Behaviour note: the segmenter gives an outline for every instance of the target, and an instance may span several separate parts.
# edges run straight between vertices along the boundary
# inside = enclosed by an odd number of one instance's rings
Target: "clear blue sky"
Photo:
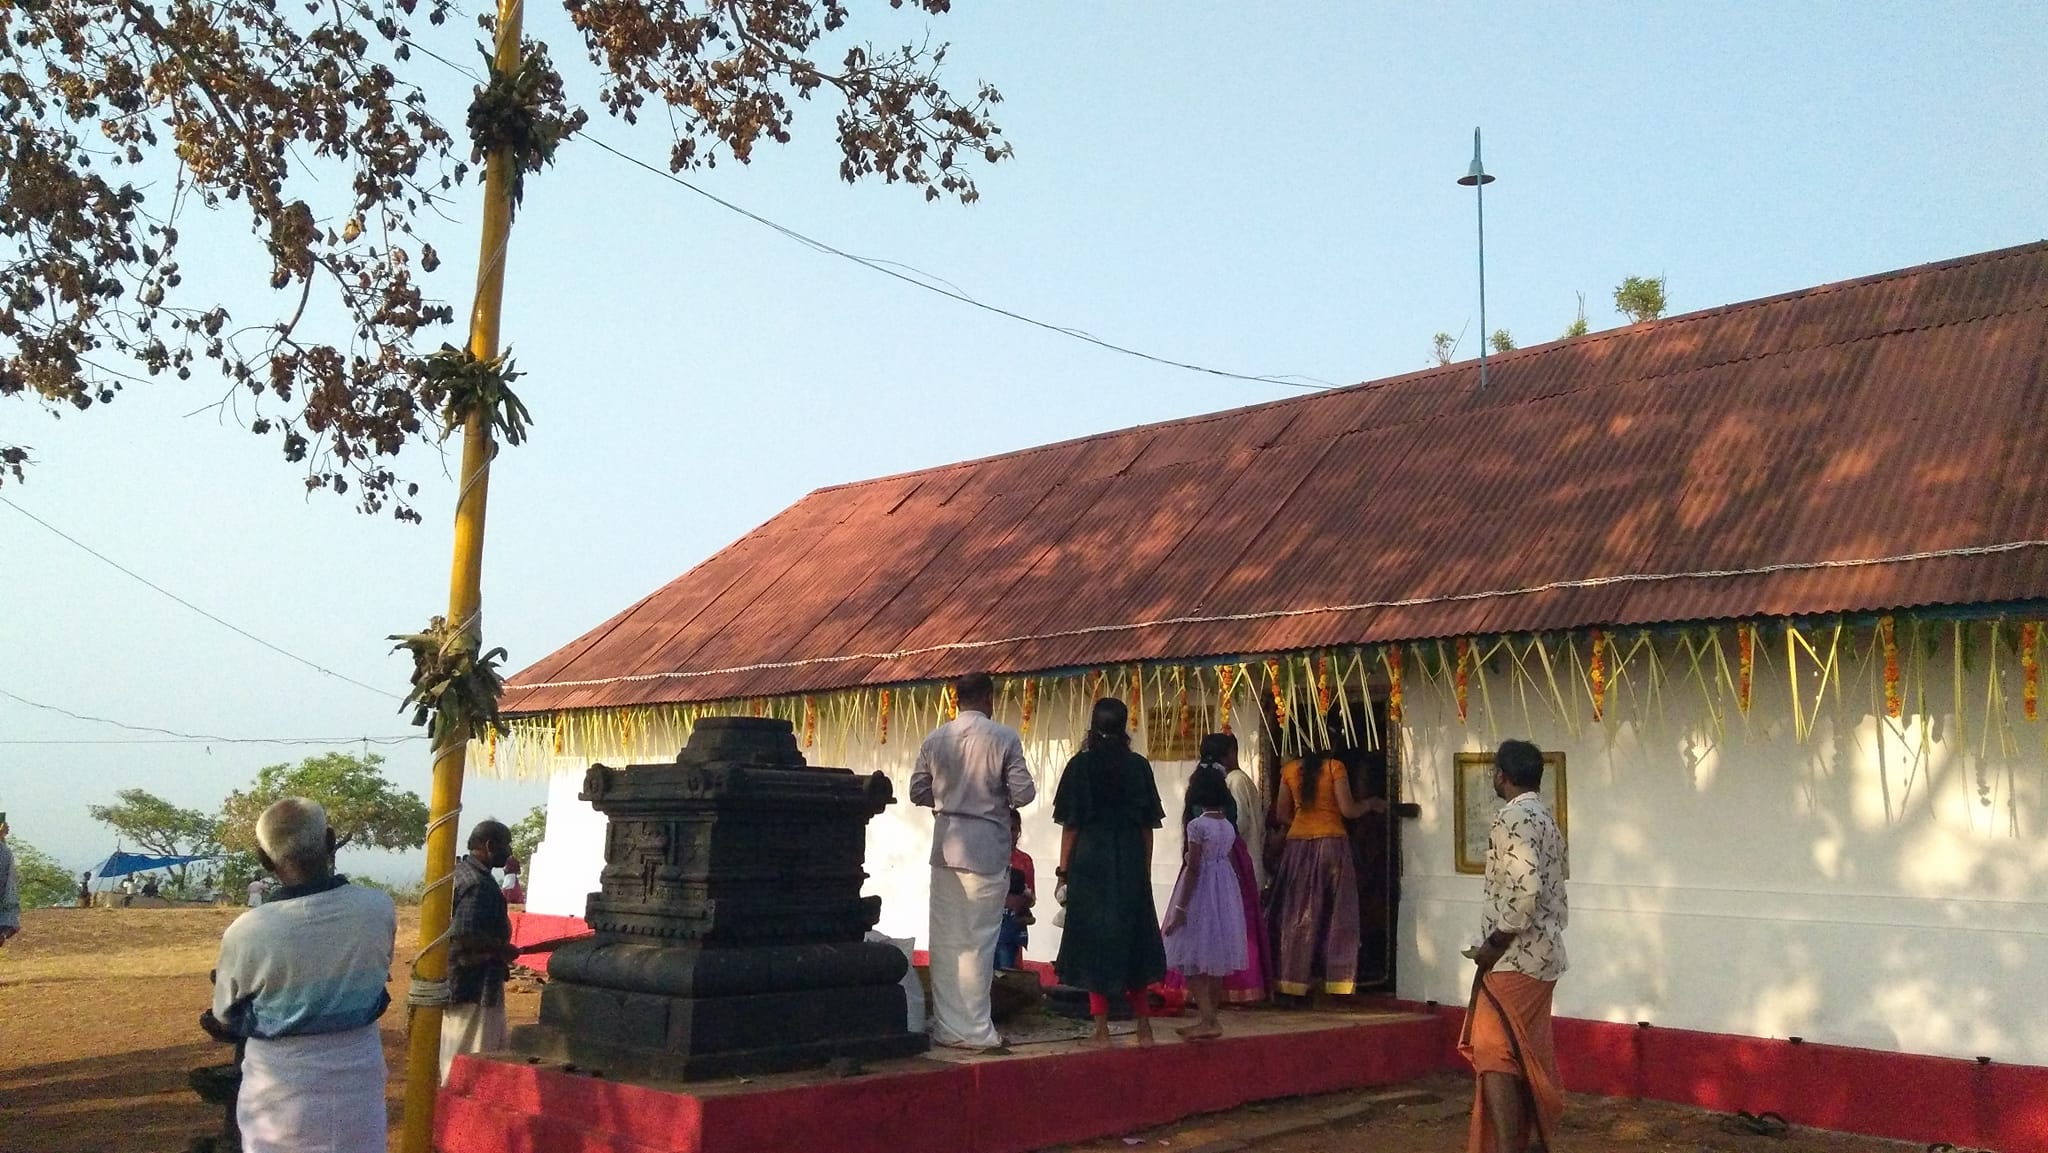
[[[931,27],[954,44],[949,77],[998,83],[1016,160],[980,173],[979,205],[928,204],[900,187],[839,183],[827,106],[810,109],[793,146],[702,175],[704,186],[822,239],[938,274],[977,298],[1164,355],[1239,371],[1359,381],[1424,367],[1432,332],[1467,330],[1463,355],[1477,348],[1471,192],[1456,187],[1476,124],[1487,131],[1490,318],[1529,345],[1556,336],[1584,291],[1595,328],[1615,325],[1610,290],[1627,274],[1667,274],[1674,311],[1691,310],[2037,239],[2047,234],[2048,10],[2038,5],[1433,6],[1396,15],[1360,4],[1268,11],[1218,4],[1026,5],[964,0]],[[819,486],[1293,394],[1141,363],[960,306],[802,248],[592,148],[570,143],[557,170],[532,180],[514,238],[505,323],[537,422],[533,442],[503,455],[491,491],[485,627],[524,666]],[[431,452],[406,454],[430,488],[423,528],[360,516],[332,495],[307,500],[273,443],[192,411],[220,394],[213,383],[130,388],[115,405],[54,421],[20,402],[0,408],[0,438],[34,444],[42,463],[8,498],[242,627],[354,677],[403,689],[407,666],[383,641],[445,605],[450,483]],[[174,606],[0,506],[0,688],[82,712],[191,732],[259,737],[405,733],[393,703],[304,669]],[[84,808],[132,785],[208,809],[265,764],[303,755],[284,747],[0,745],[0,801],[18,835],[77,867],[112,848]],[[188,281],[255,308],[267,274],[233,224],[188,255]],[[437,289],[467,307],[475,192],[434,237],[448,259]],[[123,734],[0,702],[0,739],[90,739]],[[560,9],[537,8],[528,29],[549,38],[589,107],[589,76]],[[466,816],[515,816],[540,798],[537,785],[473,787]],[[664,136],[597,115],[597,134],[650,160],[666,155]],[[388,771],[424,792],[427,757],[419,744],[396,749]],[[467,83],[443,73],[445,117],[459,124]],[[415,873],[416,856],[352,862],[376,874]],[[885,14],[890,40],[925,22]]]

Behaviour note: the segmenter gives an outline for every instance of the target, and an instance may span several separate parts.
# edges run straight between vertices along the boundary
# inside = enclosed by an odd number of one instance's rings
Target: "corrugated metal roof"
[[[514,712],[737,698],[930,679],[978,669],[1012,672],[1485,633],[2024,600],[2048,593],[2048,243],[2039,243],[1521,350],[1492,359],[1485,393],[1468,363],[1308,396],[818,491],[680,578],[514,678],[504,704]]]

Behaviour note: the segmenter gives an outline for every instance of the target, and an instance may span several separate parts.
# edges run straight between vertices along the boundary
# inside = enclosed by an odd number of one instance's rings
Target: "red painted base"
[[[1587,1094],[1668,1101],[1718,1111],[1777,1112],[1793,1124],[1922,1144],[1943,1142],[2010,1153],[2048,1153],[2048,1067],[1991,1063],[1636,1025],[1561,1018],[1553,1026],[1561,1071],[1568,1090]],[[1452,1067],[1463,1067],[1454,1050],[1463,1007],[1437,1009],[1449,1039]],[[1425,1006],[1388,1001],[1386,1007],[1419,1010]]]
[[[745,1153],[802,1149],[810,1153],[1013,1153],[1094,1139],[1266,1099],[1407,1081],[1445,1067],[1442,1020],[1414,1017],[1279,1034],[1232,1037],[1212,1044],[1178,1044],[953,1064],[925,1060],[850,1080],[698,1095],[609,1082],[555,1068],[468,1057],[459,1058],[440,1097],[435,1144],[444,1153]]]
[[[544,942],[591,935],[591,931],[581,918],[565,916],[529,913],[522,911],[515,911],[510,914],[513,930],[512,941],[515,946],[527,946]],[[543,952],[524,955],[518,962],[523,966],[543,973],[547,972],[550,953]]]

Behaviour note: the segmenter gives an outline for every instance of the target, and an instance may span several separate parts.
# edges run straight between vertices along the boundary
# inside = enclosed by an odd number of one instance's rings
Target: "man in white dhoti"
[[[978,1050],[999,1049],[1003,1042],[992,1021],[990,998],[995,954],[1008,885],[1012,845],[1010,811],[1033,802],[1036,792],[1017,732],[993,720],[994,682],[988,674],[973,674],[954,681],[958,715],[925,738],[909,784],[912,803],[936,810],[931,870],[929,961],[932,995],[932,1039],[941,1046]]]
[[[385,1065],[376,1023],[391,1001],[386,988],[395,940],[395,909],[388,895],[355,885],[333,871],[335,841],[322,806],[296,797],[274,803],[257,819],[258,859],[281,883],[262,905],[243,914],[225,932],[215,973],[214,1002],[201,1024],[214,1036],[245,1040],[236,1113],[245,1153],[383,1153],[386,1148]]]
[[[445,1085],[456,1055],[504,1049],[508,1035],[504,1009],[504,991],[511,961],[517,957],[506,898],[491,874],[511,859],[510,828],[495,819],[476,824],[467,842],[470,853],[455,864],[449,947],[449,1004],[443,1011],[438,1075]]]

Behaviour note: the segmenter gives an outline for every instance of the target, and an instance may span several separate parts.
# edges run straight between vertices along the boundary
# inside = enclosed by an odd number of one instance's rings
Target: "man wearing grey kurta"
[[[949,1047],[982,1050],[1001,1047],[1002,1040],[992,1021],[990,998],[995,953],[1008,884],[1011,847],[1010,812],[1035,800],[1036,792],[1017,732],[993,720],[994,685],[988,674],[974,674],[954,682],[959,715],[930,734],[921,746],[910,782],[912,803],[936,810],[931,869],[929,952],[934,1042]]]

